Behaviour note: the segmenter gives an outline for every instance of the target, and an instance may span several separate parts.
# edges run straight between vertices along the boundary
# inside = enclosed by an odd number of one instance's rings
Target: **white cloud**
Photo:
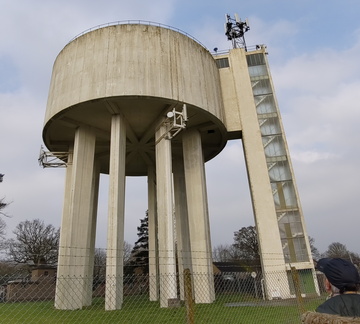
[[[293,152],[291,156],[292,160],[296,160],[303,163],[310,164],[308,163],[318,162],[322,160],[326,160],[333,159],[337,157],[336,154],[332,154],[327,152],[325,153],[318,152],[314,151],[305,151],[303,152],[298,152],[300,153]]]

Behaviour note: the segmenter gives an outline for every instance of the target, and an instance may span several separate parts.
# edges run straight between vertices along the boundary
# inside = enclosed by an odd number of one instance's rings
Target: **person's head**
[[[360,278],[359,273],[355,266],[350,262],[344,259],[338,258],[323,258],[318,261],[316,267],[319,271],[323,272],[326,277],[327,281],[334,287],[338,289],[341,294],[347,291],[358,291],[360,286]],[[325,288],[329,290],[329,286]]]

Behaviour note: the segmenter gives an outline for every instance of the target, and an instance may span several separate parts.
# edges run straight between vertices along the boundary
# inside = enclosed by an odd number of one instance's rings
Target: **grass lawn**
[[[104,298],[96,298],[92,305],[82,310],[56,310],[53,306],[53,301],[38,302],[4,303],[0,304],[0,323],[13,324],[28,324],[83,323],[87,324],[94,323],[119,323],[123,324],[146,323],[166,324],[187,323],[186,316],[186,308],[183,306],[179,308],[160,308],[158,302],[149,302],[147,296],[134,296],[130,297],[126,297],[122,309],[115,311],[104,311]],[[244,299],[243,294],[241,298],[236,296],[218,296],[217,300],[211,304],[201,304],[195,305],[195,323],[219,323],[223,324],[234,323],[256,323],[277,324],[284,323],[293,324],[300,323],[299,312],[295,299],[286,304],[273,302],[265,303],[260,300]],[[314,310],[322,301],[318,299],[306,300],[304,303],[306,310]]]

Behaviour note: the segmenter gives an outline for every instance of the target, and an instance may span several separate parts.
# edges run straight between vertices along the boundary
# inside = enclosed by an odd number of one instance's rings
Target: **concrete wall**
[[[60,111],[82,102],[99,98],[118,96],[140,96],[155,97],[188,103],[205,110],[222,120],[222,102],[219,84],[218,70],[211,54],[204,48],[193,40],[184,35],[172,30],[155,26],[141,25],[118,25],[99,29],[83,35],[67,45],[59,54],[54,65],[49,94],[45,123]]]
[[[55,276],[47,276],[45,277],[38,277],[35,281],[13,282],[8,283],[6,290],[6,301],[9,302],[32,301],[49,300],[54,299],[55,293]]]

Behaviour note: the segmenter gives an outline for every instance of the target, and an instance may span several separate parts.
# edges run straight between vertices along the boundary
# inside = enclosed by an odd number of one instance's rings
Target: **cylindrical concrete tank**
[[[160,119],[174,107],[180,108],[186,103],[189,118],[187,128],[197,128],[201,133],[205,161],[211,159],[222,150],[226,142],[226,133],[222,113],[223,109],[218,68],[210,52],[193,39],[175,30],[154,25],[148,25],[140,24],[119,24],[97,29],[82,35],[65,46],[58,56],[54,64],[43,131],[44,142],[50,151],[67,151],[69,146],[73,142],[75,129],[82,125],[89,125],[96,133],[96,158],[101,164],[101,173],[108,173],[110,138],[110,124],[112,114],[120,112],[127,121],[127,150],[126,175],[147,175],[148,165],[154,163],[154,133]],[[172,141],[173,155],[181,154],[181,133]]]

